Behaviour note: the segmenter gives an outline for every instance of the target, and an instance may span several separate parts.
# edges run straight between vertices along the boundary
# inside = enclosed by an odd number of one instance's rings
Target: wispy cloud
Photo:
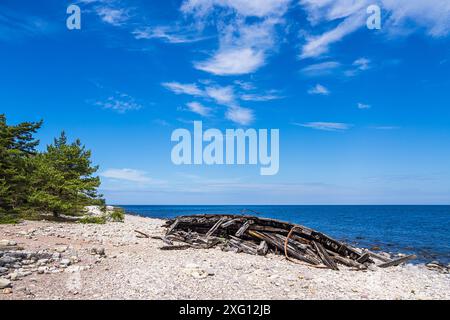
[[[255,85],[253,83],[240,80],[235,80],[234,83],[242,89],[247,91],[251,90],[256,89]]]
[[[153,180],[149,177],[148,177],[146,172],[138,170],[125,168],[123,169],[117,169],[111,168],[113,169],[108,169],[101,173],[100,174],[101,177],[118,180],[131,181],[129,182],[146,183],[150,182]]]
[[[358,109],[362,109],[362,110],[366,109],[370,109],[371,107],[371,105],[366,104],[362,103],[358,103],[357,106]]]
[[[118,27],[120,26],[124,26],[132,17],[130,13],[132,8],[130,7],[126,7],[122,1],[118,0],[78,0],[75,4],[80,4],[87,7],[86,11],[96,14],[101,20],[103,22],[110,25]],[[86,8],[83,7],[82,10]]]
[[[358,59],[353,62],[351,68],[345,71],[344,74],[349,77],[351,77],[355,76],[364,71],[368,70],[372,67],[371,62],[372,61],[368,59],[363,57]]]
[[[363,57],[354,61],[353,64],[357,69],[362,70],[366,70],[370,68],[370,62],[372,62],[368,59]]]
[[[118,9],[107,7],[101,7],[97,9],[97,13],[103,22],[110,24],[114,26],[120,26],[124,24],[129,18],[129,15],[127,10],[126,9],[118,8]]]
[[[302,50],[300,57],[301,59],[317,57],[323,54],[328,52],[331,44],[341,41],[348,34],[353,32],[362,26],[364,19],[362,15],[358,15],[350,19],[346,19],[333,29],[322,34],[317,36],[306,36],[306,44],[303,45]]]
[[[198,114],[202,116],[207,116],[211,113],[212,109],[208,107],[203,106],[201,103],[195,102],[190,102],[186,104],[188,105],[187,106],[190,111]]]
[[[242,94],[240,97],[241,99],[245,101],[249,101],[262,102],[276,100],[281,99],[284,97],[274,93],[258,94],[254,93],[250,93],[248,94]]]
[[[325,61],[327,62],[315,63],[317,64],[312,64],[302,69],[301,70],[302,73],[308,76],[320,76],[327,75],[333,73],[336,69],[340,67],[342,65],[338,62],[334,61]]]
[[[115,94],[109,97],[105,100],[97,101],[94,104],[101,107],[105,109],[109,109],[115,111],[119,113],[124,113],[135,110],[139,110],[144,107],[134,99],[134,98],[127,94],[119,92],[116,92]]]
[[[195,68],[217,75],[227,76],[228,75],[239,75],[251,73],[263,66],[265,62],[265,56],[263,51],[255,50],[251,48],[232,48],[234,49],[221,50],[208,60],[194,63]]]
[[[215,100],[217,103],[225,105],[229,105],[234,103],[235,99],[233,88],[232,86],[221,87],[219,86],[209,86],[211,87],[206,87],[205,91],[207,96]]]
[[[398,126],[374,126],[370,127],[370,128],[378,130],[396,130],[401,128]]]
[[[338,25],[333,27],[318,35],[307,35],[306,40],[302,47],[300,55],[301,58],[311,58],[318,57],[328,52],[331,45],[342,40],[347,36],[359,29],[366,27],[366,21],[367,17],[366,10],[368,6],[374,4],[372,0],[351,1],[347,0],[320,1],[314,0],[300,0],[300,4],[306,12],[312,27],[322,24],[338,23]],[[378,3],[381,7],[384,13],[385,18],[383,22],[382,32],[391,35],[404,35],[419,29],[425,30],[430,35],[434,37],[440,37],[448,35],[450,31],[450,2],[446,0],[436,0],[432,1],[414,0],[401,1],[397,0],[379,0]]]
[[[330,131],[344,131],[349,129],[353,126],[350,124],[345,123],[329,122],[309,122],[307,123],[293,123],[294,125],[302,127],[309,128],[317,130]]]
[[[132,33],[136,39],[160,39],[165,42],[174,44],[191,43],[201,41],[207,39],[206,37],[199,36],[196,32],[192,32],[184,30],[180,27],[164,26],[157,26],[153,27],[142,27],[135,29]]]
[[[196,84],[183,84],[176,82],[168,82],[161,84],[166,88],[177,94],[184,94],[202,98],[208,102],[212,101],[219,105],[222,105],[227,107],[225,114],[225,118],[240,125],[247,125],[254,121],[254,114],[253,110],[238,105],[238,98],[235,93],[233,86],[220,86],[210,81],[202,81],[204,86],[200,87]],[[206,107],[202,104],[198,102],[191,102],[187,104],[189,110],[203,116],[211,115],[212,108]]]
[[[237,106],[235,106],[229,108],[226,113],[226,118],[238,124],[243,125],[247,125],[251,124],[254,120],[254,115],[253,110],[250,109]]]
[[[198,87],[196,84],[184,84],[177,82],[165,82],[161,84],[166,88],[177,94],[185,94],[195,96],[203,96],[204,92],[200,89]]]
[[[318,84],[312,88],[308,90],[308,93],[314,95],[329,95],[330,93],[329,89],[320,84]]]
[[[237,13],[242,16],[250,16],[262,18],[272,15],[280,15],[285,12],[291,0],[270,0],[256,1],[234,0],[185,0],[181,8],[184,13],[194,14],[201,17],[210,14],[214,9],[214,7],[221,7]]]
[[[41,36],[53,32],[58,29],[48,20],[36,15],[23,12],[18,13],[8,9],[0,4],[0,41],[19,40],[23,38]]]

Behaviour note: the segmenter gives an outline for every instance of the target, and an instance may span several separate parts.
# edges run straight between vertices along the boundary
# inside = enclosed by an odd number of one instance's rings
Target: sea
[[[446,265],[450,263],[450,206],[439,205],[433,206],[405,206],[401,205],[389,206],[381,205],[373,206],[351,205],[259,205],[244,206],[218,205],[192,205],[186,206],[174,205],[121,205],[127,213],[146,217],[168,219],[181,215],[202,214],[241,214],[272,218],[303,225],[315,229],[336,239],[354,246],[377,249],[392,253],[416,254],[418,258],[413,262],[422,263],[437,261]]]

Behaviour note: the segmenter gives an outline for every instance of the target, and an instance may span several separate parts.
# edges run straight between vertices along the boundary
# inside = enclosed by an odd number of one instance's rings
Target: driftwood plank
[[[151,237],[147,234],[138,230],[135,230],[136,233],[139,233],[137,234],[145,238],[149,238]]]
[[[339,270],[339,269],[335,262],[333,261],[324,248],[321,244],[314,241],[313,242],[314,248],[316,249],[317,253],[321,259],[324,264],[328,267],[333,270]]]
[[[167,251],[176,250],[185,250],[191,248],[191,246],[189,245],[176,245],[172,246],[165,246],[158,248],[161,250]]]
[[[258,238],[265,241],[269,244],[270,244],[282,252],[284,252],[284,242],[280,239],[269,234],[250,230],[249,233],[250,234],[257,237]],[[303,255],[290,245],[288,245],[287,250],[289,256],[308,263],[314,265],[318,265],[319,261],[310,257]]]
[[[247,230],[253,222],[252,220],[247,220],[236,233],[235,236],[237,237],[241,237]]]
[[[177,227],[180,222],[179,218],[178,220],[177,218],[171,225],[166,234],[167,235],[171,234],[176,227]]]
[[[221,226],[223,228],[227,228],[232,225],[236,223],[237,222],[241,221],[243,219],[235,218],[237,219],[232,219],[223,223]]]
[[[378,267],[383,268],[385,268],[393,266],[397,266],[401,264],[410,260],[416,259],[418,257],[415,255],[409,255],[404,257],[403,257],[386,262],[379,265],[378,266]]]
[[[357,262],[353,260],[342,257],[338,255],[334,255],[333,258],[335,261],[341,264],[349,267],[356,268],[362,270],[366,269],[368,268],[364,265]]]
[[[356,260],[357,262],[362,264],[368,261],[369,259],[370,261],[370,255],[367,251],[366,253],[364,253],[361,257]]]
[[[257,251],[258,255],[266,255],[268,251],[269,248],[266,241],[263,240],[258,247]]]
[[[366,252],[369,253],[370,256],[383,262],[388,262],[392,260],[388,258],[373,252],[369,251]]]
[[[223,217],[217,221],[214,225],[206,234],[206,236],[207,238],[211,236],[221,225],[223,223],[227,220],[225,217]]]

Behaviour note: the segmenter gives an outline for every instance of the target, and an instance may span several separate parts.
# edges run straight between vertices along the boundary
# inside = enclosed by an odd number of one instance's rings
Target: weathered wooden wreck
[[[398,265],[412,259],[417,258],[413,255],[405,256],[392,259],[387,255],[372,252],[366,249],[359,249],[334,239],[320,232],[304,226],[272,219],[243,215],[211,215],[197,215],[181,216],[167,221],[166,225],[168,229],[166,235],[161,239],[166,244],[160,249],[165,250],[179,250],[191,248],[204,249],[220,246],[222,250],[240,252],[256,255],[265,255],[270,252],[284,255],[291,261],[302,263],[317,267],[339,270],[339,264],[359,270],[367,269],[369,265],[374,264],[382,268]]]

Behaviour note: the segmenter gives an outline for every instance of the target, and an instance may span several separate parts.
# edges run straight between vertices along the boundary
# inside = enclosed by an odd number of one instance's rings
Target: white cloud
[[[197,42],[205,39],[205,37],[201,37],[196,34],[182,31],[178,28],[167,26],[157,26],[155,27],[149,27],[139,28],[135,29],[132,33],[136,39],[160,39],[166,42],[176,44]]]
[[[107,98],[106,100],[102,101],[98,101],[93,104],[100,106],[105,109],[109,109],[115,111],[119,113],[124,113],[128,111],[137,110],[141,109],[142,105],[137,102],[134,98],[124,93],[116,92],[116,94]]]
[[[126,169],[109,169],[101,173],[100,174],[101,177],[118,180],[122,180],[132,182],[143,183],[147,183],[152,181],[152,179],[148,177],[146,172],[138,170],[130,169],[124,168]]]
[[[218,0],[185,0],[181,8],[182,12],[187,13],[194,14],[198,16],[204,16],[212,12],[216,6],[221,7],[235,11],[238,14],[244,16],[250,16],[262,18],[267,16],[284,14],[291,0]]]
[[[239,80],[237,80],[233,82],[244,90],[248,91],[251,90],[255,89],[255,87],[252,82],[247,82]]]
[[[226,114],[226,118],[238,124],[243,125],[247,125],[251,124],[254,120],[254,115],[252,110],[250,109],[234,106],[236,107],[231,107],[227,110]]]
[[[202,98],[208,102],[214,101],[216,103],[227,107],[225,114],[225,118],[234,122],[240,125],[248,125],[254,121],[254,111],[250,109],[239,106],[239,100],[261,102],[284,98],[278,95],[276,90],[270,90],[264,94],[252,93],[243,93],[239,95],[235,95],[235,87],[231,85],[227,86],[220,86],[209,80],[198,81],[202,86],[195,84],[184,84],[177,82],[166,82],[161,84],[176,94],[184,94]],[[213,109],[205,106],[199,102],[191,102],[185,105],[192,112],[208,117]],[[233,82],[242,88],[251,89],[256,88],[250,83],[239,81]]]
[[[298,123],[294,123],[294,125],[313,129],[317,130],[330,131],[344,131],[349,129],[353,126],[352,125],[344,123],[328,122],[307,122],[309,123],[304,123],[302,124]]]
[[[200,62],[196,62],[194,65],[197,69],[217,75],[225,76],[230,75],[239,75],[251,73],[260,68],[265,62],[265,56],[263,52],[248,48],[236,48],[238,49],[221,50],[208,60]]]
[[[245,101],[249,101],[262,102],[275,100],[280,99],[284,98],[283,97],[275,94],[267,93],[269,94],[244,94],[240,96],[241,99]]]
[[[227,105],[233,104],[234,100],[235,100],[234,95],[233,87],[231,86],[222,87],[216,86],[212,86],[210,87],[206,87],[205,90],[207,96],[213,99],[218,103],[220,104]]]
[[[345,76],[352,77],[357,75],[362,72],[370,69],[371,67],[371,61],[368,59],[363,57],[356,60],[352,63],[352,69],[346,70],[344,73]]]
[[[370,105],[362,103],[358,103],[357,105],[358,109],[370,109],[371,107]]]
[[[382,130],[396,130],[401,128],[397,126],[375,126],[370,128],[373,128],[371,129]]]
[[[118,9],[107,7],[101,7],[97,9],[97,14],[99,15],[103,22],[110,24],[114,26],[119,26],[125,23],[129,18],[127,10],[123,9]]]
[[[330,93],[330,91],[325,87],[323,85],[317,84],[317,85],[310,89],[308,91],[309,94],[318,95],[329,95]]]
[[[353,66],[360,70],[368,70],[370,67],[370,62],[372,62],[368,59],[363,57],[358,59],[353,62]]]
[[[368,6],[375,3],[371,0],[300,0],[300,4],[306,12],[309,21],[313,27],[320,24],[330,24],[330,22],[335,22],[340,23],[336,26],[319,35],[310,35],[306,37],[306,42],[303,46],[300,56],[302,58],[308,58],[317,57],[329,51],[330,45],[339,41],[351,33],[361,28],[365,28],[368,16],[366,10]],[[433,37],[438,37],[447,36],[450,32],[450,1],[446,0],[435,0],[431,1],[417,0],[378,0],[377,2],[381,7],[383,15],[382,26],[382,32],[391,35],[401,35],[410,33],[419,29],[423,29],[428,34]]]
[[[196,84],[184,84],[176,82],[164,82],[166,83],[162,83],[162,85],[173,92],[177,94],[185,94],[195,96],[200,96],[204,95],[203,91],[201,89],[200,90]]]
[[[306,44],[304,44],[302,48],[302,52],[300,56],[301,59],[308,58],[317,57],[323,54],[328,52],[330,45],[341,40],[350,33],[354,32],[363,25],[364,20],[364,16],[360,15],[355,15],[355,17],[348,18],[341,22],[337,27],[318,36],[306,36]]]
[[[392,30],[393,33],[398,32],[403,33],[412,27],[410,22],[414,21],[416,26],[424,29],[430,36],[437,37],[447,36],[450,32],[450,1],[446,0],[434,0],[430,1],[418,0],[381,0],[384,9],[390,13],[389,18],[384,27],[387,30]]]
[[[202,116],[208,116],[211,112],[211,108],[206,107],[201,104],[202,103],[194,102],[190,102],[186,104],[188,105],[187,106],[190,111],[198,114]]]
[[[198,61],[193,64],[197,69],[217,75],[223,76],[249,74],[254,72],[266,64],[266,60],[275,46],[276,31],[275,27],[284,23],[282,17],[288,8],[290,0],[256,0],[252,1],[242,0],[188,0],[183,3],[181,10],[186,14],[194,16],[201,25],[207,17],[212,17],[212,20],[208,20],[208,24],[216,25],[219,36],[219,48],[206,61]],[[257,17],[258,19],[250,20],[249,17]]]
[[[302,69],[301,70],[302,73],[309,76],[319,76],[331,74],[333,71],[341,66],[341,64],[335,61],[325,61],[327,62],[323,62],[310,65]]]

